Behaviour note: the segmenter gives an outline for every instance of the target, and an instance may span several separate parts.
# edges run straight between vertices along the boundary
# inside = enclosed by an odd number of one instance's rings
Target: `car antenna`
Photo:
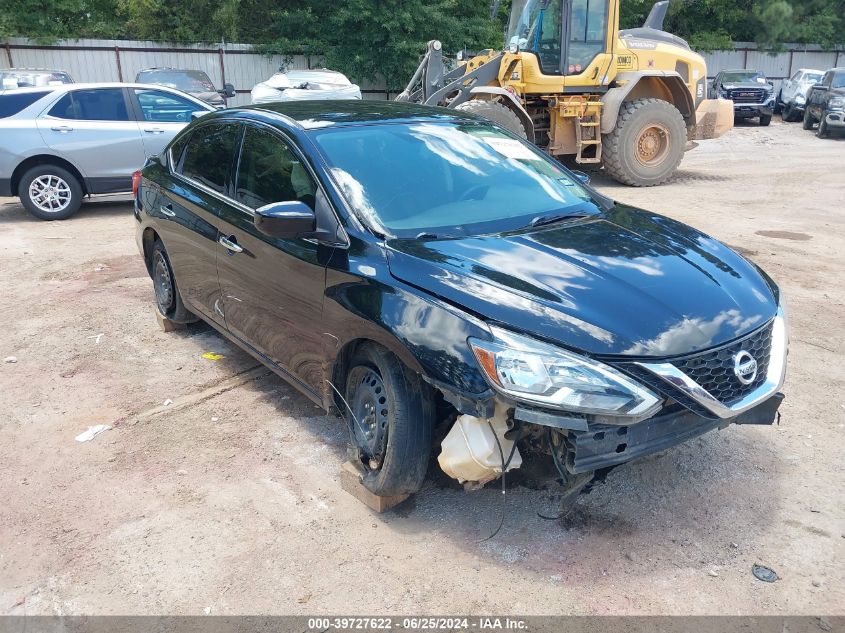
[[[346,407],[362,435],[365,431],[355,415],[347,401],[331,381],[326,379],[326,381],[335,392],[341,400]]]

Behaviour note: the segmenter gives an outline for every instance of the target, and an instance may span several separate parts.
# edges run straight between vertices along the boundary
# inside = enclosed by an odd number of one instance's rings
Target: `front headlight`
[[[834,109],[845,108],[845,98],[834,98],[829,101],[828,106],[830,109]]]
[[[590,414],[632,417],[645,419],[660,409],[663,403],[657,395],[610,366],[547,344],[491,326],[495,341],[485,341],[473,338],[468,341],[487,379],[495,389],[516,399],[545,406]]]

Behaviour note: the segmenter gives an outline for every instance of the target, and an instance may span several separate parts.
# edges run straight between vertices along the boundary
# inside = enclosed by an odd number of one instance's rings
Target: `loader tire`
[[[620,109],[616,125],[613,131],[603,136],[603,165],[608,174],[620,183],[640,187],[659,185],[672,177],[682,159],[687,139],[687,131],[683,117],[676,107],[661,99],[645,98],[623,103]]]
[[[476,99],[464,102],[455,107],[456,110],[467,112],[481,116],[509,130],[524,139],[527,139],[527,133],[519,117],[508,107],[498,102],[493,101]]]

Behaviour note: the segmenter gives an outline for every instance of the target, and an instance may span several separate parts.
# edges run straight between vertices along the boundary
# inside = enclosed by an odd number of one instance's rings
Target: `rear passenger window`
[[[291,150],[278,136],[259,128],[247,127],[244,138],[238,172],[235,197],[238,201],[251,208],[255,209],[270,203],[299,200],[314,208],[316,184],[303,164]]]
[[[48,114],[56,118],[80,120],[111,121],[130,121],[122,88],[102,89],[80,90],[69,92],[55,104]]]
[[[184,154],[180,158],[174,154],[175,171],[220,193],[224,193],[239,129],[237,124],[210,124],[194,130],[187,142]]]
[[[12,116],[18,113],[49,93],[49,91],[37,91],[39,92],[8,93],[10,94],[0,95],[0,118],[4,118]]]

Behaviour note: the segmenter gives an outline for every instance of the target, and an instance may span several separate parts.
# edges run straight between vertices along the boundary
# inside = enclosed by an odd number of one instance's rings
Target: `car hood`
[[[719,242],[669,218],[618,205],[611,212],[597,218],[576,221],[526,233],[439,240],[387,240],[389,268],[393,276],[493,322],[589,354],[655,358],[685,354],[718,345],[763,325],[777,312],[776,293],[753,265]]]
[[[223,97],[216,91],[205,91],[203,92],[193,92],[189,93],[194,97],[212,105],[223,105],[224,101]]]

